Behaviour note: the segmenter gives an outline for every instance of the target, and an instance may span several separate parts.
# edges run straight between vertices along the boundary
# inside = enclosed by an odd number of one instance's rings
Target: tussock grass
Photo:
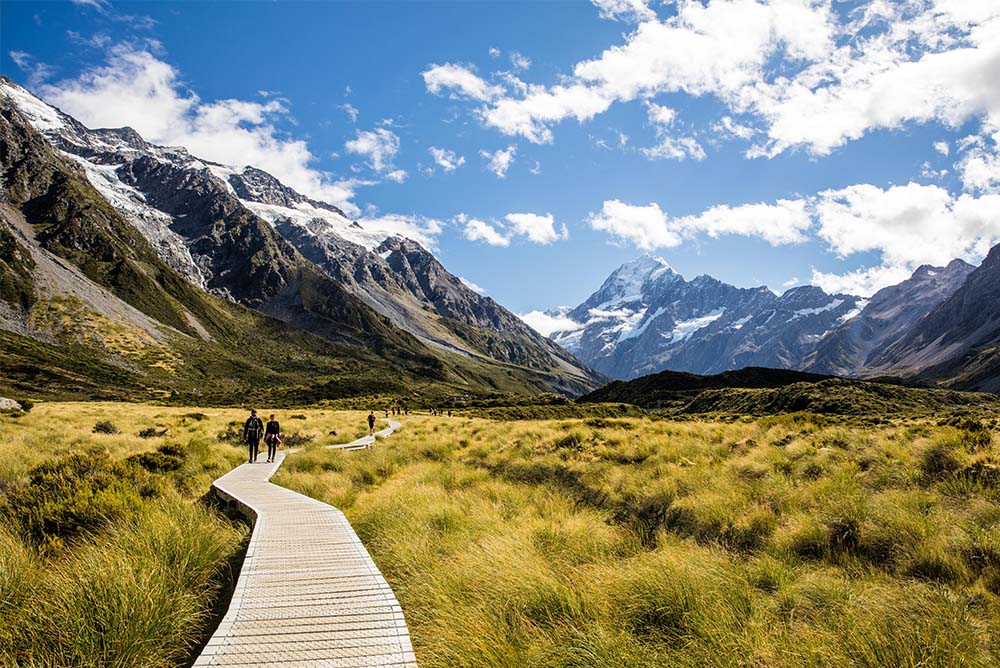
[[[943,419],[854,425],[803,415],[721,423],[610,416],[498,422],[482,419],[409,417],[403,430],[368,452],[312,450],[289,459],[275,481],[343,508],[402,602],[422,667],[711,666],[991,666],[1000,660],[1000,476],[992,477],[998,453],[992,427],[975,429]]]
[[[30,668],[105,667],[168,668],[188,664],[195,647],[210,634],[214,608],[239,564],[234,562],[248,534],[248,526],[233,523],[197,501],[207,492],[212,481],[245,459],[244,447],[218,438],[216,434],[245,419],[246,410],[174,408],[115,403],[39,403],[29,414],[0,416],[3,445],[0,449],[0,665]],[[334,442],[327,432],[363,423],[362,412],[311,411],[307,422],[295,422],[295,430],[306,443]],[[116,424],[117,430],[92,431],[94,423]]]

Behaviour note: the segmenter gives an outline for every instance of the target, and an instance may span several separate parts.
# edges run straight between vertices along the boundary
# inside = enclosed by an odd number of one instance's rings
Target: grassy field
[[[843,666],[995,666],[1000,658],[1000,438],[996,418],[985,413],[960,417],[881,420],[880,425],[807,414],[719,422],[636,417],[597,407],[589,417],[506,422],[475,418],[404,417],[402,430],[370,451],[342,452],[315,447],[361,436],[368,408],[279,411],[286,439],[306,448],[289,459],[274,481],[343,508],[393,587],[405,610],[422,667]],[[214,479],[244,458],[236,433],[246,411],[104,403],[45,403],[18,417],[0,415],[0,666],[183,666],[206,633],[248,530],[198,502]]]
[[[888,421],[877,426],[834,422],[822,417],[801,414],[725,423],[618,418],[499,422],[480,419],[411,417],[394,437],[368,452],[308,451],[288,459],[275,481],[343,508],[404,606],[420,664],[426,668],[700,666],[866,666],[871,667],[996,666],[1000,660],[1000,455],[996,418],[974,417]]]
[[[0,665],[30,668],[100,667],[161,668],[186,665],[198,643],[211,633],[213,611],[239,563],[248,526],[229,520],[199,501],[214,479],[246,458],[236,433],[247,412],[237,409],[193,409],[117,403],[43,403],[24,415],[0,414]],[[360,431],[365,413],[358,411],[279,412],[288,442],[339,442],[332,429],[349,441]]]

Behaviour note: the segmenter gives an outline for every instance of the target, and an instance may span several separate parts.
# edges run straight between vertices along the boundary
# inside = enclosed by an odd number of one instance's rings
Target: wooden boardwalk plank
[[[234,502],[255,522],[248,549],[227,613],[193,667],[224,666],[234,668],[359,668],[374,667],[415,668],[417,664],[401,608],[392,591],[341,510],[268,482],[289,453],[279,452],[274,463],[245,463],[214,482],[215,493]],[[329,447],[352,450],[370,447],[376,440],[372,435],[353,442]],[[389,427],[375,434],[384,439],[401,425],[389,419]]]

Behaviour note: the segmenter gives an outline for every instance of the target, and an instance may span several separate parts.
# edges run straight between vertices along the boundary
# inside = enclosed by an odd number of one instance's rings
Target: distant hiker
[[[389,418],[390,414],[390,412],[389,408],[386,408],[385,411],[385,418]]]
[[[368,420],[369,431],[370,435],[374,435],[374,430],[376,419],[374,412],[372,411],[368,416],[367,420]]]
[[[243,440],[248,446],[249,454],[248,463],[254,463],[258,457],[259,442],[263,434],[264,428],[262,421],[257,415],[256,410],[251,410],[251,415],[245,422],[243,434]]]
[[[275,415],[271,414],[269,420],[265,428],[264,441],[267,446],[267,462],[274,462],[278,446],[281,444],[280,433],[280,423],[275,419]]]
[[[452,417],[452,412],[453,411],[449,410],[447,412],[447,417],[450,418]]]

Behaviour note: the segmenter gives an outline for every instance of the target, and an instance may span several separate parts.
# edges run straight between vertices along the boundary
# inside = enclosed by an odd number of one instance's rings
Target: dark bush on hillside
[[[22,412],[27,413],[31,411],[35,404],[29,399],[19,399],[18,402],[21,406]]]
[[[302,434],[299,432],[286,435],[282,437],[282,444],[289,447],[295,447],[307,444],[315,439],[315,436]]]
[[[937,442],[926,448],[920,458],[920,466],[923,473],[932,478],[941,478],[960,469],[961,463],[955,454],[950,443],[944,442]]]
[[[200,412],[193,412],[191,413],[187,413],[183,415],[183,417],[197,421],[201,421],[209,418],[207,414]]]
[[[92,430],[93,433],[118,434],[119,430],[113,422],[107,420],[96,422]]]
[[[8,491],[6,501],[0,508],[0,513],[9,525],[19,527],[24,535],[37,545],[58,553],[65,541],[93,532],[118,519],[135,515],[139,511],[143,499],[158,496],[160,489],[156,480],[130,462],[114,462],[104,452],[72,455],[44,463],[31,471],[27,483],[14,486]]]
[[[290,416],[290,419],[301,420],[306,420],[307,416],[303,414],[294,414]]]
[[[153,452],[142,453],[133,456],[126,460],[134,463],[152,473],[164,473],[178,470],[183,466],[185,459],[185,453],[180,446],[173,444],[165,444]]]
[[[150,427],[142,430],[138,432],[138,436],[142,438],[149,438],[160,437],[165,436],[167,432],[167,428],[163,428],[162,430],[158,430],[154,427]]]
[[[987,449],[992,445],[992,436],[990,432],[984,429],[979,429],[973,430],[967,429],[962,432],[960,438],[961,442],[964,447],[971,452],[976,452]]]
[[[226,442],[236,444],[240,443],[242,440],[242,430],[238,428],[237,423],[229,423],[226,430],[217,434],[217,440],[221,442]]]

